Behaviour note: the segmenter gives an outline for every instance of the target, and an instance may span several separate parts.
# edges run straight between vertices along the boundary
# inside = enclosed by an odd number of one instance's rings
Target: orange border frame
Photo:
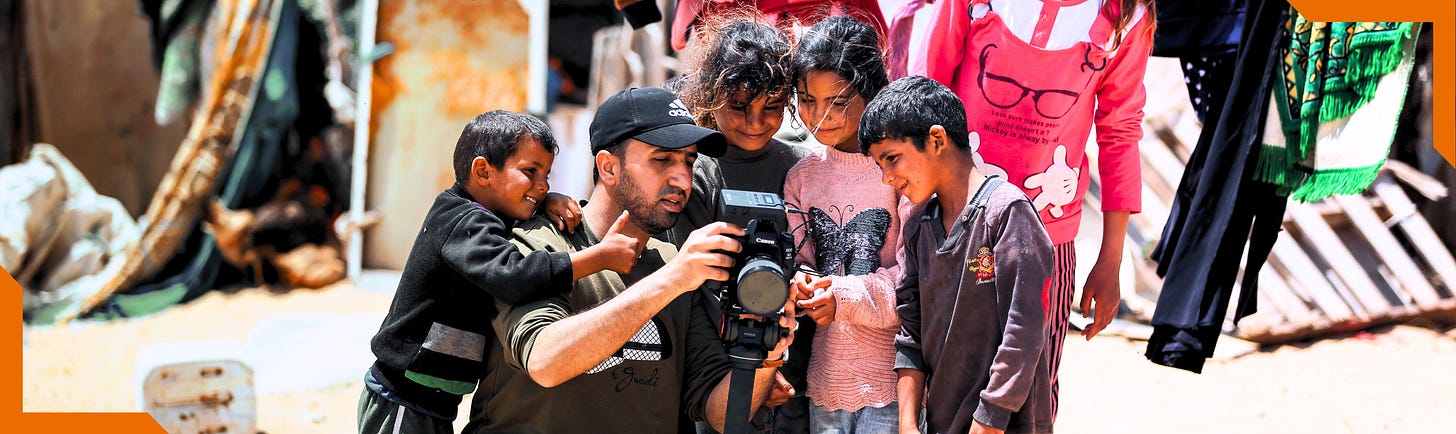
[[[19,432],[101,432],[124,433],[166,433],[149,414],[139,412],[133,413],[27,413],[23,411],[23,366],[22,331],[13,331],[0,337],[0,346],[20,350],[9,356],[0,357],[0,389],[11,390],[14,395],[7,393],[0,394],[0,417],[11,421]],[[4,308],[20,316],[22,312],[21,287],[6,270],[0,267],[0,294],[4,294]]]
[[[1421,30],[1433,32],[1433,120],[1448,119],[1433,122],[1434,130],[1433,146],[1451,165],[1456,166],[1456,140],[1450,120],[1456,117],[1456,100],[1451,92],[1456,84],[1456,37],[1456,3],[1449,0],[1415,0],[1373,4],[1368,0],[1289,0],[1293,6],[1312,20],[1323,21],[1392,21],[1431,22],[1432,25]]]
[[[1292,4],[1312,19],[1324,21],[1417,21],[1434,23],[1427,31],[1434,31],[1434,106],[1433,119],[1456,119],[1456,100],[1451,93],[1456,83],[1456,30],[1456,5],[1450,0],[1428,0],[1393,2],[1372,7],[1368,0],[1291,0]],[[24,413],[22,404],[23,384],[22,372],[23,354],[22,350],[8,357],[0,357],[0,389],[11,390],[15,395],[4,394],[0,399],[0,415],[15,422],[15,427],[28,432],[80,432],[159,433],[166,432],[146,413]],[[1456,142],[1450,122],[1435,122],[1435,148],[1456,167]],[[0,268],[0,294],[5,294],[4,308],[19,315],[22,310],[19,284],[4,270]],[[21,347],[22,331],[14,331],[0,338],[0,346],[16,349]]]

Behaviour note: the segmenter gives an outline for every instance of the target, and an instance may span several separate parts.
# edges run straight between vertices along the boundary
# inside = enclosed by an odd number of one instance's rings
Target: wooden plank
[[[1238,337],[1265,345],[1291,342],[1318,336],[1358,331],[1379,325],[1408,321],[1417,318],[1445,319],[1456,318],[1456,299],[1443,299],[1433,308],[1419,308],[1411,306],[1400,306],[1377,316],[1350,320],[1345,322],[1304,326],[1289,324],[1284,324],[1262,328],[1242,327],[1238,330]]]
[[[1448,193],[1448,188],[1439,180],[1399,161],[1393,160],[1387,160],[1383,168],[1400,180],[1410,186],[1423,196],[1433,201],[1443,199]]]
[[[1384,263],[1376,265],[1375,270],[1378,275],[1394,289],[1399,285],[1398,279]],[[1400,305],[1416,305],[1415,300],[1411,297],[1407,291],[1396,289],[1393,294],[1400,300]]]
[[[1313,321],[1318,315],[1311,311],[1306,303],[1296,295],[1276,269],[1265,266],[1257,276],[1259,284],[1257,292],[1261,295],[1260,302],[1266,300],[1277,308],[1289,323],[1305,324]]]
[[[1192,111],[1184,111],[1155,118],[1149,118],[1145,123],[1152,131],[1153,135],[1163,142],[1172,155],[1176,155],[1179,161],[1186,162],[1190,159],[1192,148],[1197,142],[1202,129]]]
[[[1330,266],[1333,272],[1364,309],[1367,313],[1374,314],[1388,310],[1393,307],[1366,273],[1363,266],[1357,261],[1344,244],[1320,215],[1302,203],[1290,203],[1287,211],[1294,219],[1296,224]]]
[[[1294,323],[1300,323],[1296,321],[1291,321],[1284,311],[1281,305],[1272,298],[1262,288],[1256,293],[1258,301],[1258,308],[1256,313],[1247,318],[1238,322],[1244,324],[1248,323],[1247,319],[1262,315],[1276,314],[1280,320],[1279,322]]]
[[[1326,316],[1308,293],[1277,256],[1271,253],[1266,263],[1265,269],[1261,274],[1269,273],[1278,277],[1275,283],[1281,285],[1284,292],[1283,296],[1288,297],[1284,303],[1303,307],[1303,316],[1296,321],[1305,323],[1318,322],[1330,322]],[[1261,293],[1265,284],[1261,281]],[[1339,308],[1348,309],[1342,303]],[[1301,316],[1297,314],[1292,316]]]
[[[1434,305],[1440,298],[1424,273],[1406,253],[1404,248],[1391,233],[1367,201],[1357,195],[1337,195],[1333,198],[1344,210],[1358,232],[1370,242],[1375,252],[1389,269],[1395,279],[1392,286],[1405,291],[1416,304],[1424,306]]]
[[[1156,307],[1156,300],[1162,288],[1163,279],[1156,274],[1156,265],[1146,260],[1133,260],[1135,283],[1132,291],[1123,292],[1123,301],[1132,312],[1134,318],[1143,321],[1150,321],[1152,314]]]
[[[1144,197],[1144,212],[1130,215],[1127,231],[1128,241],[1124,246],[1130,245],[1134,252],[1134,256],[1140,259],[1146,259],[1152,245],[1149,241],[1156,240],[1161,234],[1163,222],[1167,220],[1167,209],[1157,198],[1150,198]],[[1100,174],[1097,168],[1097,162],[1096,143],[1089,140],[1087,157],[1089,165],[1089,175],[1090,185],[1087,194],[1083,197],[1084,215],[1095,216],[1100,220],[1092,223],[1092,227],[1100,227],[1101,210],[1100,195],[1101,191]],[[1145,181],[1141,187],[1146,191],[1148,186]]]
[[[1343,208],[1338,203],[1327,201],[1320,201],[1322,202],[1304,204],[1321,215],[1332,228],[1343,228],[1351,226],[1353,224],[1345,213]],[[1378,213],[1388,213],[1383,202],[1377,198],[1366,198],[1367,203]],[[1292,222],[1292,217],[1287,214],[1284,217],[1284,223]]]
[[[1179,140],[1169,146],[1183,161],[1187,161],[1191,156],[1191,152],[1198,142],[1202,133],[1202,124],[1198,119],[1196,113],[1192,110],[1187,110],[1178,118],[1178,122],[1171,126],[1172,132]]]
[[[1294,282],[1305,291],[1305,298],[1313,302],[1324,315],[1333,321],[1342,321],[1365,315],[1363,309],[1344,302],[1320,269],[1290,235],[1286,232],[1279,235],[1271,252],[1270,260],[1287,269]]]
[[[1144,174],[1141,179],[1143,184],[1156,193],[1157,197],[1164,203],[1171,203],[1173,199],[1185,165],[1182,161],[1172,156],[1163,142],[1146,137],[1139,143],[1140,160]],[[1177,174],[1172,174],[1176,170]],[[1155,176],[1146,176],[1150,174]]]
[[[1456,260],[1432,229],[1428,222],[1417,212],[1414,205],[1399,187],[1387,177],[1381,175],[1373,185],[1374,191],[1387,205],[1393,215],[1392,219],[1401,229],[1441,280],[1450,291],[1456,292]]]
[[[1166,147],[1154,140],[1144,139],[1139,145],[1139,151],[1147,166],[1151,166],[1156,179],[1161,180],[1161,184],[1168,186],[1170,193],[1165,199],[1165,203],[1171,203],[1172,194],[1180,183],[1185,167],[1185,163]],[[1148,176],[1144,176],[1145,183],[1147,183]]]
[[[1176,194],[1176,188],[1164,181],[1161,175],[1157,176],[1146,176],[1142,177],[1144,187],[1153,192],[1158,199],[1165,203],[1170,203]],[[1141,158],[1143,174],[1158,174],[1158,168],[1148,158]]]
[[[1255,330],[1275,329],[1297,324],[1287,321],[1277,309],[1268,308],[1268,303],[1264,303],[1266,298],[1262,293],[1258,295],[1261,305],[1265,307],[1235,323],[1232,320],[1232,315],[1225,319],[1223,331],[1238,336],[1242,335],[1244,329]]]

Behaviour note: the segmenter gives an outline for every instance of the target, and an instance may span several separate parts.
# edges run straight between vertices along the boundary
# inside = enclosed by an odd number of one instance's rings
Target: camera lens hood
[[[782,313],[782,309],[789,297],[788,278],[782,268],[771,258],[763,256],[756,256],[748,259],[737,277],[738,286],[737,290],[738,302],[747,311],[754,314],[767,317],[776,316]]]

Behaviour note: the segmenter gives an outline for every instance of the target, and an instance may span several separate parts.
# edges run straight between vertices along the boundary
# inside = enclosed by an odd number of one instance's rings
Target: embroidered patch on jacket
[[[975,272],[977,279],[977,283],[981,284],[993,282],[995,277],[995,270],[994,257],[989,247],[982,246],[979,250],[978,256],[973,260],[968,260],[968,270]]]

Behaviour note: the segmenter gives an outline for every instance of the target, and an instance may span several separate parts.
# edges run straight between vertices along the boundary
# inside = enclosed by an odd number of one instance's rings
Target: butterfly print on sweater
[[[816,267],[820,272],[835,273],[842,270],[844,275],[864,275],[874,273],[880,266],[880,252],[886,241],[888,230],[891,224],[891,213],[883,208],[875,207],[861,211],[842,226],[838,223],[823,210],[812,206],[809,210],[809,229],[814,240]],[[843,214],[853,212],[852,206],[842,211],[836,205],[830,209],[838,213],[843,221]]]

